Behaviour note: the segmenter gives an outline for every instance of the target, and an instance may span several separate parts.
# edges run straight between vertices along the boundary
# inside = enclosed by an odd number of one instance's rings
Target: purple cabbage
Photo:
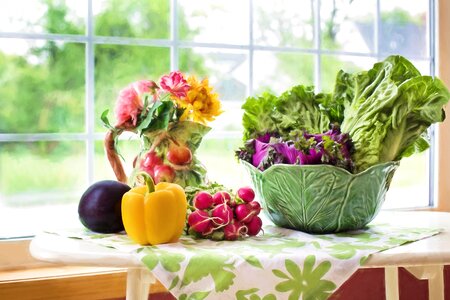
[[[332,128],[326,132],[319,134],[312,134],[305,132],[287,141],[274,134],[267,133],[255,139],[248,140],[243,148],[239,149],[236,153],[237,157],[250,163],[259,169],[264,170],[275,164],[294,164],[299,165],[322,164],[329,164],[341,167],[346,169],[352,172],[353,167],[353,163],[351,159],[351,154],[353,150],[353,146],[350,139],[347,134],[342,134],[337,126],[332,126]]]

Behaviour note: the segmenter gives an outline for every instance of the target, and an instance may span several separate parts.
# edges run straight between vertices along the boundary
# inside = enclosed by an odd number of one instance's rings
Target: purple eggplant
[[[86,190],[81,197],[78,208],[79,219],[84,226],[92,231],[100,233],[116,233],[124,230],[124,226],[122,221],[121,206],[122,197],[126,192],[130,190],[129,186],[121,182],[110,180],[104,180],[95,183]]]

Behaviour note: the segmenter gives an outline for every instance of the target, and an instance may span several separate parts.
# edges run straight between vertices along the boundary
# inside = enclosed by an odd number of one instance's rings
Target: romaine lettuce
[[[384,162],[396,160],[427,149],[429,145],[426,139],[426,130],[432,123],[444,121],[445,116],[442,107],[447,103],[450,97],[450,93],[439,79],[420,75],[419,71],[407,60],[400,56],[390,56],[382,62],[375,64],[371,70],[353,74],[348,74],[342,71],[338,74],[334,97],[336,103],[341,103],[343,108],[343,119],[340,130],[349,134],[354,144],[355,150],[353,157],[356,172],[362,171],[373,165]]]

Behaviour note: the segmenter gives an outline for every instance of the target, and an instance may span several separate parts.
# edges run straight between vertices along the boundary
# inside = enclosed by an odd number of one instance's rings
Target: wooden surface
[[[0,299],[9,299],[32,300],[40,299],[51,300],[77,300],[100,299],[113,299],[124,298],[126,294],[126,270],[117,268],[112,268],[61,266],[56,266],[52,267],[45,267],[33,269],[26,269],[10,270],[0,272]],[[160,293],[165,293],[166,289],[158,282],[150,286],[151,294]]]

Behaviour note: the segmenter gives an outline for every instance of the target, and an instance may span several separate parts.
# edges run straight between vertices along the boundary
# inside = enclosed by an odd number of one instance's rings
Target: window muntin
[[[221,1],[206,5],[202,1],[166,0],[154,1],[162,6],[156,28],[148,20],[141,28],[137,25],[143,18],[138,8],[146,1],[128,1],[132,4],[114,5],[122,1],[64,1],[46,12],[56,13],[67,5],[65,14],[59,28],[47,26],[39,20],[47,16],[39,11],[42,1],[26,1],[32,12],[40,17],[28,17],[11,4],[2,13],[17,19],[12,27],[0,27],[0,58],[30,59],[29,66],[48,66],[48,57],[38,57],[29,49],[52,45],[60,52],[70,51],[70,66],[61,63],[60,68],[66,68],[58,84],[53,85],[48,94],[61,92],[64,99],[54,98],[56,102],[64,100],[72,106],[73,113],[65,115],[58,111],[53,112],[61,122],[55,127],[21,126],[10,126],[0,132],[0,221],[0,226],[6,230],[0,237],[30,235],[40,229],[58,226],[78,225],[76,206],[79,197],[88,184],[94,181],[114,177],[104,156],[102,147],[103,131],[98,117],[106,107],[111,110],[119,89],[131,81],[145,77],[155,79],[172,69],[208,76],[223,96],[225,112],[215,123],[199,150],[200,157],[208,168],[210,178],[233,187],[248,181],[243,170],[234,159],[233,152],[241,142],[240,106],[245,97],[268,89],[278,93],[295,84],[315,84],[318,90],[331,91],[335,72],[341,68],[350,71],[370,68],[372,64],[390,54],[399,53],[407,56],[425,74],[433,75],[434,69],[434,15],[434,1],[361,1],[336,1],[334,40],[330,39],[327,28],[333,9],[329,1],[281,1],[274,7],[270,1]],[[385,208],[398,207],[425,206],[429,204],[431,169],[428,152],[403,160],[387,198]],[[24,180],[15,171],[20,166],[26,174],[31,168],[40,182],[31,192],[31,198],[41,197],[41,206],[12,206],[9,201],[20,202],[23,187],[14,188],[11,182]],[[397,40],[384,46],[392,21],[416,24],[417,16],[422,30],[414,32],[413,43],[426,44],[415,52],[400,47],[412,31],[403,31],[395,35]],[[54,158],[50,152],[38,157],[31,153],[33,148],[25,145],[36,144],[49,145],[56,142],[71,149],[60,152],[63,158]],[[129,20],[133,25],[125,30],[115,27],[100,27],[100,23],[109,8],[117,16],[116,20],[119,25]],[[138,145],[124,138],[120,146],[129,165]],[[6,90],[9,84],[0,86],[0,94],[4,93],[11,103],[21,103],[14,93]],[[59,177],[67,179],[46,189],[45,182]],[[264,25],[267,15],[272,15],[275,26],[267,29]],[[285,26],[292,29],[293,37],[283,37],[280,33]],[[0,75],[2,82],[12,78],[3,71]],[[42,117],[35,111],[31,111],[30,120]],[[47,77],[43,77],[43,82],[53,80],[47,68]],[[231,20],[233,24],[224,27],[223,20]],[[358,23],[364,23],[369,29],[358,28]],[[19,164],[28,161],[39,166]],[[16,66],[9,59],[4,65]],[[148,9],[154,17],[155,6]],[[275,20],[290,15],[289,20]],[[42,105],[41,96],[35,100]],[[51,207],[44,204],[51,199]],[[235,7],[240,8],[237,16]],[[17,216],[7,219],[6,215]],[[217,166],[218,156],[221,164]]]

